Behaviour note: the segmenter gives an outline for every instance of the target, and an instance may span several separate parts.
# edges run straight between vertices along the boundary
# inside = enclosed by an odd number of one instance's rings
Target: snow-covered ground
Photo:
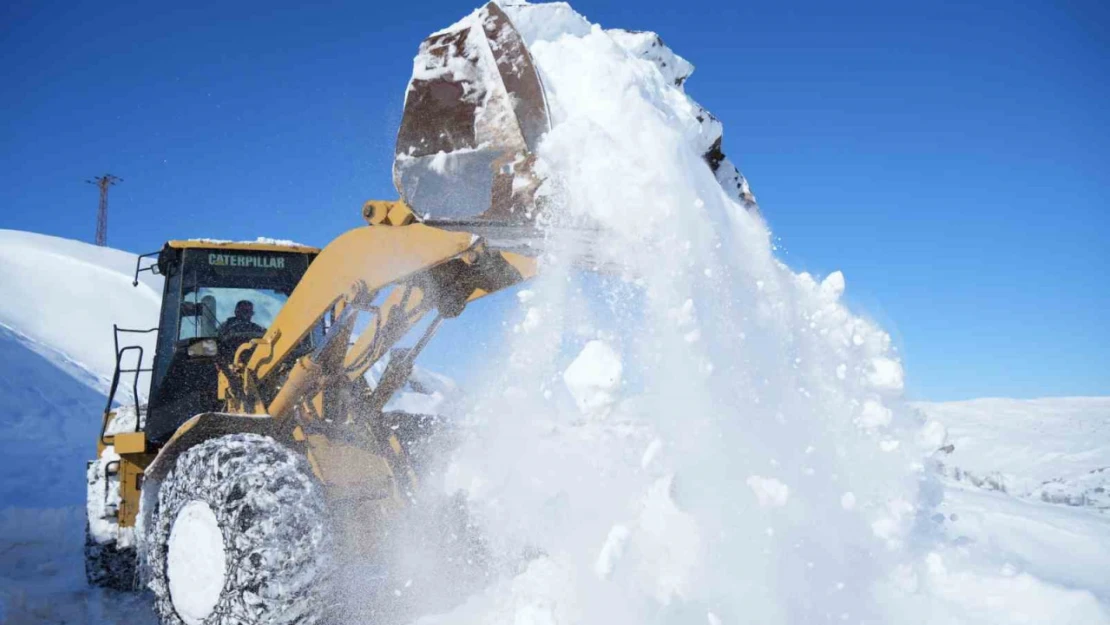
[[[1110,399],[1081,397],[1024,401],[1008,399],[987,399],[941,404],[919,403],[919,408],[932,418],[947,426],[948,440],[953,446],[951,453],[939,456],[945,475],[955,480],[1025,498],[1110,511]]]
[[[936,512],[943,546],[929,566],[938,598],[957,603],[955,614],[979,614],[981,621],[1105,623],[1110,596],[1110,512],[1106,505],[1104,470],[1110,463],[1110,398],[1100,398],[992,399],[942,403],[919,403],[916,407],[946,431],[945,449],[937,453],[944,490]],[[971,568],[974,573],[952,574],[943,564],[944,558]]]

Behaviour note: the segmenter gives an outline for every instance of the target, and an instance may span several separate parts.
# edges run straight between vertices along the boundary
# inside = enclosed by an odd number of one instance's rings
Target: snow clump
[[[775,508],[785,506],[789,498],[789,487],[776,479],[752,475],[745,482],[751,489],[755,495],[760,507],[765,508]]]
[[[578,356],[564,372],[563,378],[567,388],[573,397],[580,412],[585,416],[604,417],[615,402],[615,394],[621,384],[622,364],[619,354],[604,341],[594,340],[586,344]]]

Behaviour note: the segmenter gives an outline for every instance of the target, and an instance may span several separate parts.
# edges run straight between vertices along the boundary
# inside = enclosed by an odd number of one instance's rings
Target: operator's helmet
[[[236,304],[235,311],[235,317],[244,318],[248,320],[252,317],[254,312],[253,303],[248,300],[241,300]]]

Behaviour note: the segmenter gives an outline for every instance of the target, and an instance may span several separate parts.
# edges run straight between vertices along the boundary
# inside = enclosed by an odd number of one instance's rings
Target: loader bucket
[[[550,124],[543,87],[524,41],[505,13],[493,1],[449,29],[433,34],[421,43],[406,95],[403,116],[397,138],[393,175],[400,196],[424,223],[447,229],[464,230],[480,234],[503,247],[515,247],[514,239],[529,238],[537,214],[536,191],[541,181],[533,174],[534,149]]]

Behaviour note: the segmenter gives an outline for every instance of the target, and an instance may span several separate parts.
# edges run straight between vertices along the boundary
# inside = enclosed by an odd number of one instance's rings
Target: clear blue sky
[[[654,30],[698,67],[687,90],[726,123],[725,147],[750,180],[790,265],[820,274],[843,269],[851,302],[890,328],[904,354],[911,397],[942,400],[975,397],[1110,394],[1110,113],[1110,8],[1099,2],[975,3],[641,1],[618,3],[584,1],[574,7],[602,26]],[[94,234],[96,190],[82,181],[108,171],[126,179],[111,194],[110,244],[137,252],[157,249],[165,239],[188,237],[249,238],[264,235],[321,244],[360,221],[358,207],[369,197],[393,197],[390,175],[392,147],[412,57],[421,38],[467,13],[477,2],[161,3],[13,1],[2,8],[3,124],[0,130],[0,226],[89,240]]]

